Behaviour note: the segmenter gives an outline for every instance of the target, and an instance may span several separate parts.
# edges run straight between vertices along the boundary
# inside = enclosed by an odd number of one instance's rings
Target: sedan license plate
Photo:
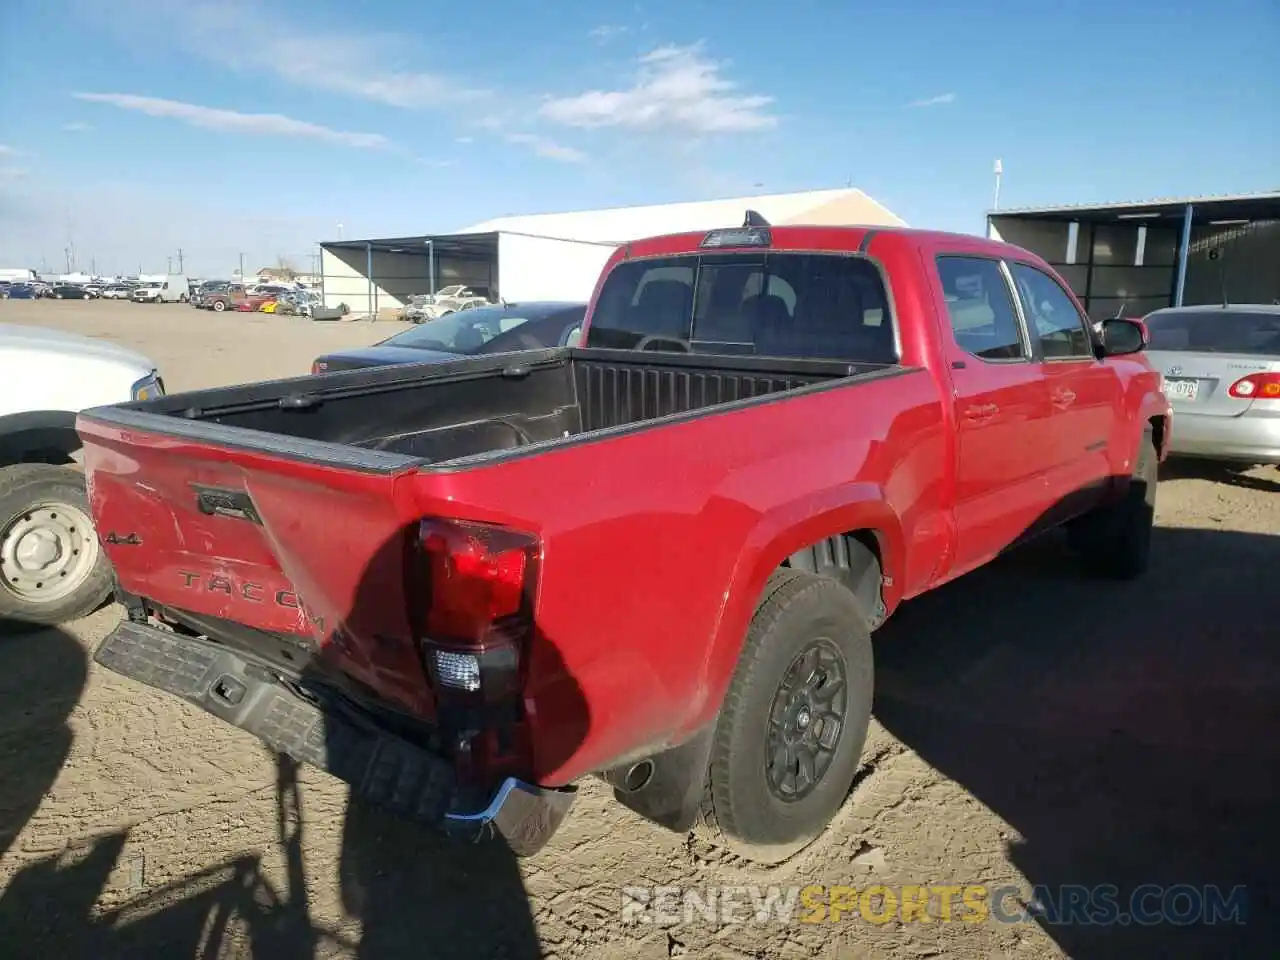
[[[1199,386],[1199,381],[1195,379],[1170,379],[1166,378],[1164,382],[1165,395],[1171,400],[1194,401],[1197,397]]]

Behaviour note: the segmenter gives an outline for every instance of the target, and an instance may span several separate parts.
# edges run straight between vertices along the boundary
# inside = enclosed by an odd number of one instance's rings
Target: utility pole
[[[96,263],[96,258],[91,258],[91,267],[90,276],[97,278]]]
[[[66,266],[65,273],[70,274],[71,273],[72,255],[70,246],[64,247],[64,254]]]
[[[1001,182],[1003,171],[1002,159],[996,159],[994,165],[993,171],[995,180],[994,185],[994,192],[992,209],[996,211],[999,207],[999,202]]]
[[[167,274],[172,274],[173,272],[172,264],[173,260],[172,256],[167,257]]]
[[[185,274],[184,263],[184,256],[182,248],[178,248],[177,252],[178,262],[178,272],[181,276]]]
[[[241,283],[245,282],[244,281],[244,253],[239,253],[239,274]]]

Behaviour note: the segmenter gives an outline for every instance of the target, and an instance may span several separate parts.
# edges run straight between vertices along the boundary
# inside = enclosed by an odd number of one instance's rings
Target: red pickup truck
[[[745,227],[632,241],[614,252],[589,306],[583,346],[358,370],[175,395],[88,411],[79,417],[94,515],[128,616],[95,653],[101,665],[177,696],[350,783],[357,795],[457,833],[501,833],[519,855],[536,851],[563,820],[580,777],[599,775],[630,808],[677,832],[704,824],[740,855],[773,863],[817,837],[848,797],[868,731],[873,689],[872,633],[902,602],[972,570],[1025,539],[1063,524],[1086,565],[1103,576],[1136,577],[1147,564],[1158,465],[1170,441],[1171,415],[1138,322],[1108,320],[1099,335],[1051,268],[1023,249],[974,237],[912,230],[767,225],[749,213]]]

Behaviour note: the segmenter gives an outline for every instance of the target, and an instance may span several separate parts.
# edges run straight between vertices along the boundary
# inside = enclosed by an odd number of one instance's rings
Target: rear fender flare
[[[886,609],[891,612],[902,598],[903,538],[901,521],[889,505],[879,485],[856,482],[796,501],[762,516],[742,546],[739,559],[730,582],[704,666],[700,686],[699,706],[687,720],[686,732],[702,727],[717,714],[737,663],[745,636],[769,576],[793,554],[822,540],[856,530],[874,531],[881,556],[882,576],[887,580],[882,592]]]
[[[1147,430],[1152,428],[1153,421],[1159,423],[1154,439],[1157,445],[1159,460],[1163,461],[1167,455],[1174,425],[1170,403],[1162,395],[1155,393],[1147,393],[1142,401],[1132,445],[1135,463],[1144,434]]]
[[[0,465],[23,462],[36,462],[66,463],[71,461],[72,455],[84,445],[76,431],[76,412],[47,409],[0,416]]]

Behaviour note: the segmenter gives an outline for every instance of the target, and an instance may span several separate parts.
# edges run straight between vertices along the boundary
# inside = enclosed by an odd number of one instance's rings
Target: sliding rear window
[[[1150,333],[1149,350],[1198,353],[1224,353],[1263,356],[1280,356],[1280,308],[1274,312],[1232,311],[1228,307],[1201,311],[1186,311],[1154,312],[1144,319]]]
[[[621,262],[609,273],[593,314],[585,345],[589,347],[842,360],[851,362],[894,363],[898,360],[893,324],[881,275],[869,259],[848,255],[753,251],[749,253],[689,255]]]

